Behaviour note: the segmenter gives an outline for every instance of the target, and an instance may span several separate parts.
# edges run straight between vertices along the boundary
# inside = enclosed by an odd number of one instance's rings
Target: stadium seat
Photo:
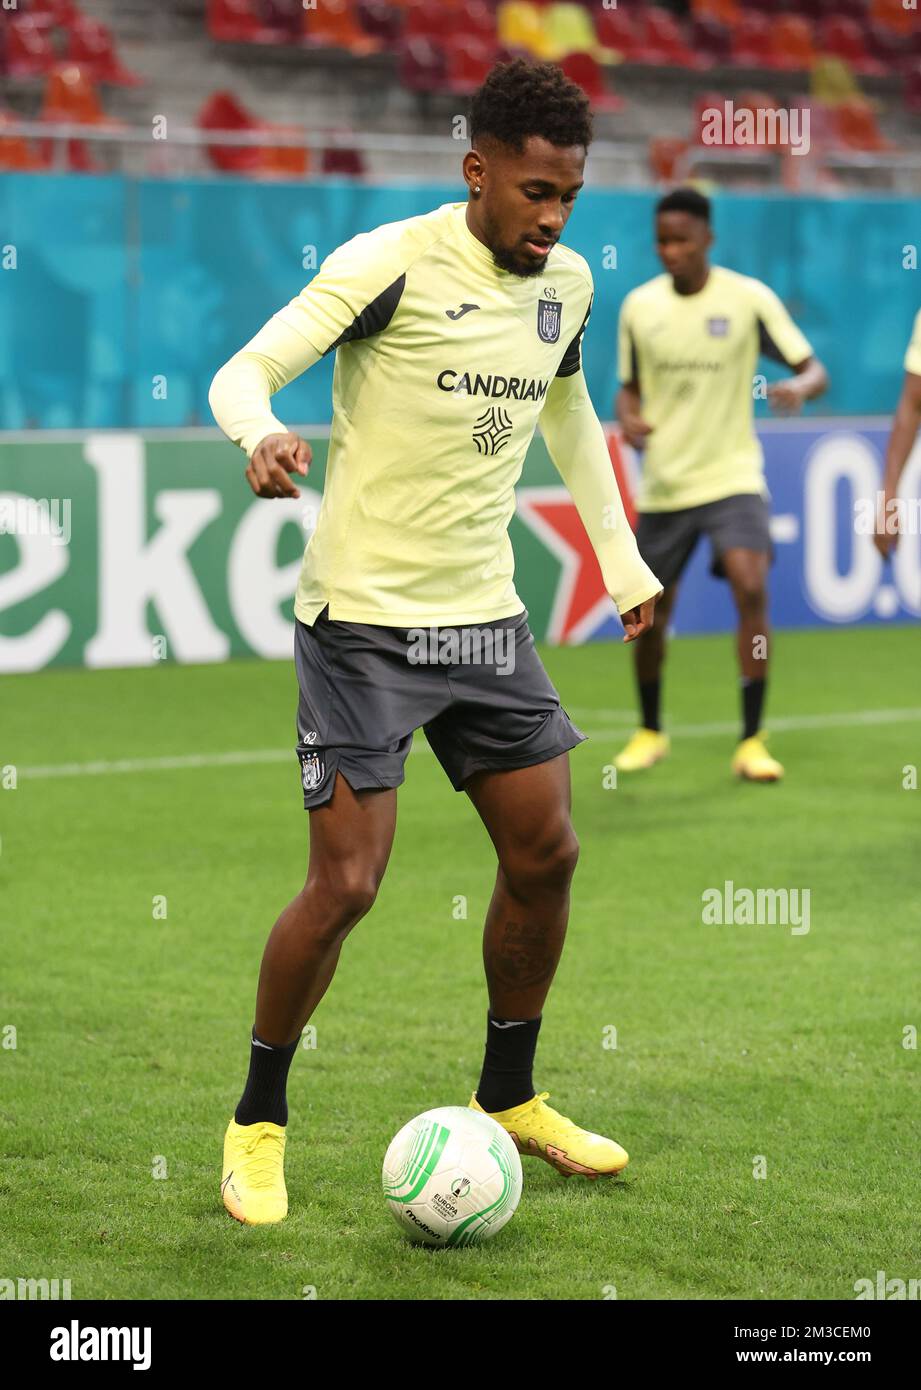
[[[690,42],[698,56],[701,65],[722,65],[728,61],[731,45],[731,36],[730,29],[714,17],[703,15],[693,17],[690,33]]]
[[[714,20],[723,25],[732,25],[738,19],[739,5],[739,0],[691,0],[691,11],[692,19],[709,19]]]
[[[754,11],[741,14],[732,35],[731,61],[735,66],[746,67],[763,67],[769,65],[771,48],[771,25],[769,19],[762,13]]]
[[[265,132],[267,139],[265,145],[234,146],[215,144],[205,146],[208,156],[215,168],[227,173],[295,177],[303,175],[307,167],[307,153],[302,147],[273,147],[270,142],[271,133],[298,129],[294,127],[273,125],[255,118],[230,91],[216,91],[208,98],[197,117],[197,126],[204,131],[216,131]]]
[[[553,61],[558,62],[569,54],[588,54],[597,59],[602,54],[591,15],[582,5],[571,3],[551,3],[545,12],[543,23],[545,39]]]
[[[59,60],[48,25],[36,21],[29,14],[15,16],[6,20],[6,39],[5,50],[6,72],[9,77],[20,79],[47,75]]]
[[[595,13],[596,30],[599,42],[605,50],[618,52],[626,62],[635,62],[641,46],[637,22],[632,15],[621,9],[598,9]]]
[[[448,84],[451,91],[461,95],[470,95],[481,85],[494,65],[496,58],[496,49],[494,44],[485,43],[479,38],[464,38],[458,37],[453,40],[448,51]]]
[[[32,17],[46,17],[49,23],[55,26],[68,27],[73,23],[79,21],[82,17],[74,0],[28,0],[28,3],[21,5]]]
[[[885,72],[885,66],[867,52],[863,28],[852,17],[837,15],[827,15],[820,21],[816,39],[816,47],[820,53],[843,59],[856,71],[866,75],[878,75]]]
[[[864,30],[866,46],[870,55],[882,64],[886,70],[895,73],[912,66],[915,57],[914,46],[901,35],[891,28],[874,23],[868,23]]]
[[[869,8],[869,17],[873,23],[897,33],[906,38],[912,35],[918,22],[918,11],[913,7],[908,9],[902,0],[871,0]]]
[[[12,172],[27,172],[43,170],[47,168],[46,160],[32,142],[17,134],[18,118],[13,112],[0,109],[0,170]]]
[[[603,70],[593,55],[587,52],[568,53],[560,62],[560,67],[569,78],[583,88],[596,111],[611,112],[621,111],[625,104],[623,98],[608,89],[605,83]]]
[[[137,86],[143,84],[143,78],[123,65],[116,51],[113,36],[107,26],[95,20],[82,16],[70,28],[68,40],[67,57],[69,61],[78,63],[93,80],[123,86]]]
[[[687,42],[680,24],[671,12],[656,5],[646,6],[640,11],[639,18],[641,51],[643,56],[638,60],[653,64],[693,68],[700,65],[699,60]]]
[[[43,100],[41,118],[46,121],[65,122],[76,124],[96,125],[115,124],[103,109],[98,89],[92,79],[78,64],[64,62],[56,64],[48,75]]]
[[[325,175],[336,175],[356,178],[363,177],[366,172],[365,162],[360,150],[350,147],[328,147],[323,150],[321,165],[321,172]]]
[[[385,0],[358,0],[355,9],[355,16],[362,31],[378,43],[383,50],[395,50],[402,31],[403,22],[401,9]]]
[[[695,98],[692,110],[692,129],[695,141],[701,144],[704,128],[704,113],[711,110],[723,111],[725,102],[729,99],[727,93],[711,89],[701,93]]]
[[[649,166],[654,179],[661,183],[673,183],[679,176],[679,167],[687,151],[688,145],[686,141],[670,137],[656,137],[649,142]]]
[[[836,136],[841,145],[848,149],[863,152],[887,152],[896,148],[880,132],[872,106],[864,100],[854,100],[840,103],[833,112],[833,123]]]
[[[261,0],[261,15],[265,24],[274,32],[277,41],[281,43],[296,42],[300,36],[305,11],[301,0]]]
[[[249,43],[271,43],[276,41],[276,32],[263,23],[257,0],[207,0],[207,25],[210,35],[217,40],[224,42]]]
[[[544,28],[542,9],[527,0],[504,0],[497,8],[497,29],[499,42],[513,50],[521,50],[541,60],[550,60],[551,51]]]
[[[464,39],[474,39],[494,47],[497,42],[497,28],[495,12],[484,0],[462,0],[459,4],[449,11],[448,17],[452,43]]]
[[[812,28],[808,20],[794,13],[776,16],[771,25],[770,65],[781,70],[792,71],[805,71],[812,67],[816,58],[812,35]]]
[[[911,72],[906,74],[904,88],[904,100],[906,110],[912,114],[917,115],[921,114],[921,65],[917,65]]]
[[[425,38],[406,41],[399,50],[398,73],[401,84],[409,90],[421,95],[427,95],[446,88],[448,72],[448,61],[444,48]]]
[[[380,50],[381,42],[365,31],[361,25],[351,0],[324,0],[315,10],[302,10],[301,29],[301,42],[310,47],[326,48],[335,47],[343,49],[357,57],[365,56]]]

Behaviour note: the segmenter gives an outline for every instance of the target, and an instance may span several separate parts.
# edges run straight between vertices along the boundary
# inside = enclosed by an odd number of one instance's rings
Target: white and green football
[[[409,1121],[394,1137],[384,1158],[382,1179],[384,1196],[397,1224],[410,1241],[438,1247],[457,1247],[483,1241],[494,1236],[509,1221],[518,1206],[522,1188],[522,1171],[518,1151],[506,1131],[488,1116],[463,1106],[432,1108]]]

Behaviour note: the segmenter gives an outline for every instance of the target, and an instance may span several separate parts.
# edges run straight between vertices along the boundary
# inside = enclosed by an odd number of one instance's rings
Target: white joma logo
[[[50,1358],[56,1361],[131,1361],[135,1370],[149,1370],[151,1362],[151,1329],[147,1327],[82,1327],[75,1318],[68,1326],[58,1326],[51,1330]]]

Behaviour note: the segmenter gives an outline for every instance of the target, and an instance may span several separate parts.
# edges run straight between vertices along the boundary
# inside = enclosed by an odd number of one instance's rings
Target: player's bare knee
[[[304,892],[312,897],[312,917],[317,933],[334,939],[345,934],[370,911],[375,901],[380,882],[380,875],[363,864],[340,864],[308,879]]]
[[[525,898],[549,892],[562,892],[568,889],[578,862],[579,844],[574,831],[570,825],[551,836],[543,836],[525,849],[520,851],[502,864],[503,873],[513,893]]]
[[[767,590],[762,580],[754,579],[738,582],[734,586],[734,595],[739,614],[744,618],[749,619],[758,618],[765,614],[767,609]]]

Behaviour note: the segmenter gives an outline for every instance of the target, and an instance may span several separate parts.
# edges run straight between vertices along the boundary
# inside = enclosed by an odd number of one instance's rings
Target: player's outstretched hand
[[[623,416],[621,422],[622,433],[627,442],[636,450],[642,450],[645,446],[648,435],[652,433],[653,427],[644,420],[639,413],[630,412]]]
[[[661,591],[640,605],[620,615],[625,630],[623,642],[628,643],[633,641],[653,626],[655,605],[663,591]]]
[[[245,475],[255,495],[266,498],[285,497],[298,498],[301,494],[289,474],[296,473],[306,476],[312,457],[312,452],[309,444],[294,433],[267,435],[256,448],[245,471]]]
[[[773,383],[767,387],[767,398],[772,410],[779,415],[791,415],[799,413],[804,403],[804,397],[798,379],[794,377]]]
[[[873,536],[873,541],[877,550],[884,560],[888,559],[894,551],[898,543],[899,535],[899,522],[897,512],[893,507],[891,498],[887,493],[880,501],[877,511],[876,531]]]

